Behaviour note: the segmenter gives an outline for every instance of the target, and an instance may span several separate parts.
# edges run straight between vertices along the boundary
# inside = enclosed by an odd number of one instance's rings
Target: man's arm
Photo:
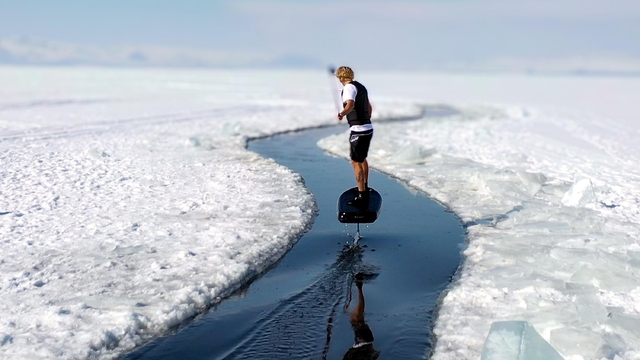
[[[342,120],[342,118],[353,110],[354,106],[354,100],[347,100],[344,109],[340,112],[339,112],[337,117],[338,117],[339,120]]]

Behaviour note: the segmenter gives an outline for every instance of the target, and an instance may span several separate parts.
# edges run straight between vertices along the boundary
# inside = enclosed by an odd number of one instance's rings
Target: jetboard
[[[357,196],[358,190],[356,186],[344,192],[338,200],[337,209],[338,220],[342,223],[374,223],[380,214],[382,203],[382,197],[375,189],[369,188],[369,200],[367,206],[360,207],[346,204],[347,202],[353,199]]]

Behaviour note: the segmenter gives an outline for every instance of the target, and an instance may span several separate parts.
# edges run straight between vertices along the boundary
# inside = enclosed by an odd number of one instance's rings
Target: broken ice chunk
[[[597,199],[594,193],[592,183],[590,179],[583,179],[574,183],[570,188],[564,195],[561,201],[563,205],[568,206],[579,207],[583,207],[587,205],[596,203]]]
[[[624,340],[620,335],[611,333],[606,333],[602,335],[604,345],[600,349],[596,355],[596,358],[600,359],[604,358],[608,359],[612,359],[619,358],[625,351],[628,347]]]
[[[580,321],[583,326],[592,324],[593,323],[604,323],[607,319],[608,311],[599,299],[596,294],[581,294],[576,297],[575,302],[576,309],[580,319]]]
[[[522,182],[526,190],[529,194],[533,196],[540,190],[542,186],[547,180],[546,175],[539,173],[529,173],[521,170],[515,171]]]
[[[599,333],[587,329],[579,328],[563,327],[551,331],[550,336],[550,341],[552,345],[565,355],[578,355],[592,359],[604,344],[602,337]]]
[[[420,147],[417,143],[411,142],[398,151],[389,158],[389,162],[400,164],[419,164],[424,162],[426,158],[436,153],[435,149],[424,149]]]
[[[531,324],[525,321],[504,321],[493,323],[484,345],[481,360],[562,360],[563,358],[557,351],[538,334]]]
[[[634,338],[637,336],[637,332],[640,327],[640,317],[635,316],[630,314],[626,314],[618,312],[612,311],[611,315],[607,321],[607,327],[611,329],[614,332],[622,335],[629,338]]]

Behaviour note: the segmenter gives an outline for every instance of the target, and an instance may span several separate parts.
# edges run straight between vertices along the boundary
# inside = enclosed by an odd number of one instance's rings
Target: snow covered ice
[[[16,359],[81,358],[112,358],[198,314],[280,258],[312,224],[316,204],[300,176],[245,149],[245,139],[335,123],[332,99],[324,71],[254,71],[1,67],[0,78],[0,357]],[[376,116],[370,165],[421,189],[453,210],[467,226],[469,242],[461,270],[443,300],[434,329],[437,339],[433,359],[478,359],[494,321],[526,321],[566,359],[640,359],[640,186],[638,135],[640,78],[536,77],[505,75],[386,74],[357,72],[356,76],[369,88]],[[424,104],[454,109],[455,115],[408,122],[386,122],[382,119],[417,114]],[[319,146],[346,157],[345,134],[321,140]]]

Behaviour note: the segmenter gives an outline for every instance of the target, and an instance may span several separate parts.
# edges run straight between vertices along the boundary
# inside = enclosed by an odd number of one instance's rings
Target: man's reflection
[[[354,334],[355,341],[353,346],[348,350],[342,359],[377,359],[381,353],[373,348],[374,335],[366,323],[364,318],[365,300],[362,288],[363,286],[363,281],[366,277],[366,275],[361,273],[355,274],[355,282],[358,293],[358,301],[356,306],[350,317],[350,320]]]

